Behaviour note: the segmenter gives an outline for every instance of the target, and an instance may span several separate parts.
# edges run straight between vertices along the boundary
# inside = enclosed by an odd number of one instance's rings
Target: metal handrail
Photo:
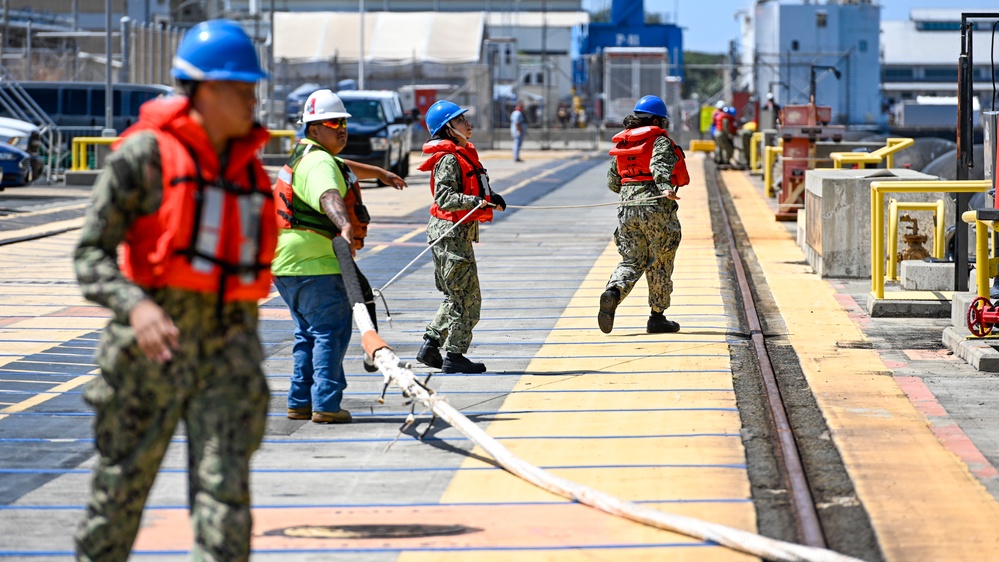
[[[119,137],[74,137],[72,142],[71,155],[71,171],[84,171],[89,170],[89,165],[87,161],[87,151],[91,145],[110,145],[119,140]]]
[[[991,180],[971,180],[949,181],[927,180],[913,180],[911,181],[876,181],[871,183],[870,199],[871,217],[871,254],[872,294],[875,299],[884,299],[885,271],[885,255],[884,220],[885,216],[884,193],[972,193],[988,191],[992,186]]]
[[[835,152],[830,154],[830,158],[833,160],[834,168],[842,168],[844,164],[855,164],[862,169],[868,164],[877,164],[884,160],[887,168],[892,168],[894,163],[894,154],[913,145],[915,140],[911,138],[887,138],[885,146],[869,153],[859,152]]]

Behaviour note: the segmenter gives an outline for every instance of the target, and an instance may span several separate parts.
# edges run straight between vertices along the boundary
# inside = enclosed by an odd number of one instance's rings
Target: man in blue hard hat
[[[269,178],[257,154],[270,136],[254,119],[256,82],[265,77],[252,42],[235,21],[215,20],[194,26],[179,44],[172,71],[184,95],[150,101],[141,108],[139,121],[127,131],[97,179],[73,264],[84,296],[111,309],[112,318],[102,336],[97,361],[101,373],[85,388],[84,399],[97,410],[94,427],[97,456],[90,499],[75,538],[78,561],[124,561],[129,557],[146,500],[179,421],[186,425],[189,505],[194,531],[193,559],[239,561],[249,558],[251,529],[249,463],[264,434],[270,392],[262,369],[263,351],[257,334],[258,300],[269,295],[277,231],[276,216]]]
[[[624,119],[625,130],[615,135],[612,140],[616,143],[610,154],[614,157],[607,175],[608,189],[620,195],[619,222],[614,237],[621,259],[608,281],[599,299],[598,326],[603,333],[610,333],[613,329],[616,308],[629,294],[644,273],[648,284],[648,301],[651,311],[646,326],[647,333],[671,333],[681,330],[678,323],[664,316],[671,303],[672,277],[675,256],[681,239],[681,226],[677,216],[678,188],[689,183],[683,150],[666,135],[669,119],[666,106],[662,99],[649,94],[636,103],[633,113]]]

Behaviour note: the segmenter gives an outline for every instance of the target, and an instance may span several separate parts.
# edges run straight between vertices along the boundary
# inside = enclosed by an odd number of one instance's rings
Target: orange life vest
[[[432,155],[417,168],[421,171],[432,171],[439,160],[446,154],[455,154],[461,171],[463,194],[480,197],[490,202],[492,193],[490,188],[486,171],[480,162],[476,150],[471,142],[467,143],[465,147],[460,147],[450,140],[432,139],[423,145],[423,152]],[[435,217],[457,223],[471,211],[468,210],[450,211],[441,209],[435,201],[430,208],[430,214]],[[493,217],[493,210],[489,206],[475,211],[470,220],[481,222],[490,222]],[[431,194],[435,194],[435,178],[431,175],[430,184]]]
[[[331,239],[339,234],[340,230],[323,211],[314,209],[294,194],[293,186],[294,172],[300,162],[311,150],[316,149],[333,155],[320,145],[303,139],[295,149],[289,162],[279,171],[274,190],[274,195],[278,219],[278,227],[286,229],[296,228],[311,231]],[[341,159],[334,156],[335,161],[348,186],[347,192],[343,199],[352,228],[354,248],[358,250],[363,247],[370,219],[368,212],[362,201],[361,192],[357,177]]]
[[[163,197],[157,212],[139,217],[128,229],[122,249],[122,272],[144,288],[170,287],[200,292],[218,292],[223,302],[256,300],[268,296],[271,282],[270,265],[275,252],[277,231],[269,179],[257,154],[270,136],[264,128],[256,126],[244,137],[232,141],[225,164],[220,163],[203,129],[190,118],[188,98],[179,97],[148,102],[140,109],[140,122],[124,133],[124,137],[146,130],[155,132],[161,163]]]
[[[673,168],[670,178],[671,186],[680,187],[689,184],[690,180],[685,161],[685,155],[680,147],[668,137],[666,131],[659,127],[650,126],[627,129],[615,135],[612,139],[617,145],[608,153],[616,158],[617,169],[623,183],[631,183],[655,181],[651,171],[651,161],[656,140],[660,137],[666,137],[671,147],[678,159]]]

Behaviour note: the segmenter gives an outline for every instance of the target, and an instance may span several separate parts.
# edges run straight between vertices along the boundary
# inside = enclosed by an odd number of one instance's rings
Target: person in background
[[[287,418],[325,424],[350,423],[351,415],[341,404],[347,383],[343,363],[352,332],[351,310],[341,272],[342,267],[357,267],[353,264],[340,264],[329,242],[337,235],[346,239],[354,250],[359,248],[360,231],[368,220],[358,220],[354,203],[358,197],[351,190],[360,191],[355,180],[377,178],[400,189],[407,185],[400,177],[377,167],[345,162],[337,156],[346,146],[348,114],[341,99],[329,89],[312,93],[305,104],[302,118],[306,135],[295,148],[288,163],[279,174],[275,194],[280,231],[273,265],[274,283],[291,312],[295,326],[294,369],[288,394]],[[357,271],[363,286],[367,283]]]
[[[136,537],[146,499],[180,420],[186,425],[189,511],[194,532],[193,560],[245,561],[249,558],[251,527],[249,463],[264,434],[270,396],[262,366],[264,353],[258,336],[258,300],[268,296],[271,282],[270,263],[276,244],[276,220],[269,178],[258,155],[270,134],[254,120],[256,82],[267,77],[259,64],[255,45],[236,22],[214,19],[191,27],[179,44],[171,71],[184,95],[149,101],[142,106],[138,122],[127,130],[96,181],[73,263],[84,296],[110,309],[113,315],[102,336],[97,358],[101,373],[85,388],[84,399],[97,410],[94,425],[97,459],[86,513],[76,533],[76,557],[82,561],[126,561]]]
[[[428,243],[432,244],[436,286],[445,297],[424,335],[424,342],[416,357],[418,361],[430,367],[442,369],[444,373],[481,373],[486,371],[485,364],[468,360],[464,355],[472,341],[472,330],[479,320],[481,300],[477,268],[472,244],[479,239],[479,222],[491,222],[494,209],[505,210],[506,204],[502,197],[490,189],[487,173],[480,162],[474,146],[470,141],[474,129],[463,115],[468,111],[448,101],[441,100],[435,103],[426,114],[427,127],[432,137],[422,148],[430,156],[418,169],[431,172],[430,186],[434,201],[430,209],[431,216],[427,229]],[[441,356],[441,347],[446,351],[446,357]]]
[[[511,115],[511,122],[510,126],[513,143],[513,158],[514,162],[522,162],[520,156],[520,152],[524,138],[526,134],[527,125],[522,105],[519,101],[515,106],[514,110]]]
[[[667,333],[680,331],[679,323],[666,318],[664,314],[671,304],[672,276],[675,256],[681,239],[681,226],[677,216],[678,188],[689,183],[683,151],[666,134],[669,118],[664,100],[649,94],[636,103],[633,113],[624,119],[625,130],[612,137],[617,146],[609,152],[614,157],[607,175],[608,189],[620,194],[619,221],[614,237],[621,259],[599,299],[598,326],[603,333],[610,333],[613,328],[616,308],[628,295],[643,274],[647,277],[651,313],[646,326],[648,333]]]

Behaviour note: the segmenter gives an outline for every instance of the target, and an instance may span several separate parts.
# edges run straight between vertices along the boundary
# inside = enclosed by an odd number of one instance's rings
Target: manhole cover
[[[482,529],[460,525],[435,525],[401,524],[399,525],[351,525],[329,526],[297,526],[267,531],[265,535],[298,538],[348,539],[375,539],[410,538],[459,535],[480,532]]]

